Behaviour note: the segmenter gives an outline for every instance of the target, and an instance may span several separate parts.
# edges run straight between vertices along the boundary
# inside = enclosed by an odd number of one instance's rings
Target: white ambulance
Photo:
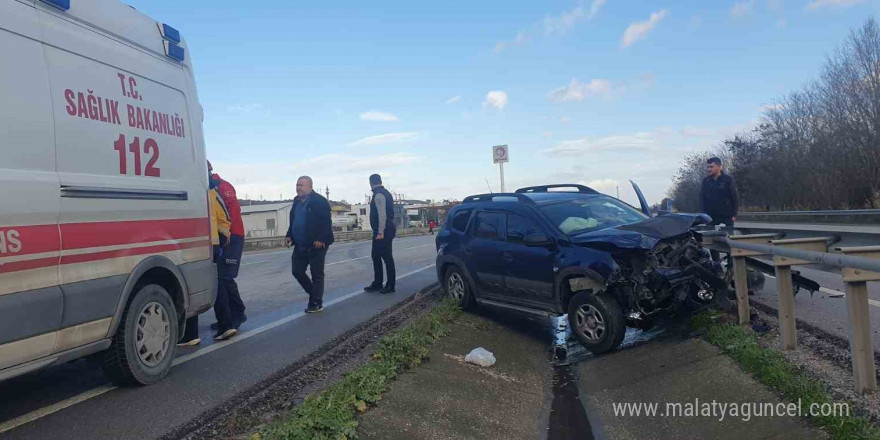
[[[216,268],[212,262],[207,197],[207,169],[201,122],[203,118],[186,45],[174,28],[158,22],[115,0],[0,0],[0,269],[0,380],[89,355],[100,356],[109,379],[122,384],[150,384],[162,379],[170,369],[186,318],[211,307],[216,293]]]

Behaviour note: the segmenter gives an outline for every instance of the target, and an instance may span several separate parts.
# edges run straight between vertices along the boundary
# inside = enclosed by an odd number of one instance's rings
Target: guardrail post
[[[738,323],[741,325],[747,325],[750,321],[750,308],[748,300],[747,270],[745,257],[752,256],[763,255],[762,253],[741,249],[731,246],[730,250],[733,261],[734,281],[737,295],[738,317]],[[726,237],[730,240],[754,244],[766,244],[773,238],[777,238],[779,234],[754,234],[752,235],[733,235]]]
[[[876,369],[874,362],[874,353],[872,341],[868,297],[867,281],[880,281],[880,273],[848,268],[843,268],[842,273],[846,286],[847,307],[849,315],[849,330],[854,379],[856,391],[860,393],[877,390]],[[880,259],[880,246],[866,246],[864,247],[849,247],[836,249],[845,254],[870,258]]]
[[[777,281],[778,293],[778,316],[783,350],[793,350],[797,345],[796,322],[794,311],[794,294],[791,273],[791,266],[811,263],[806,261],[775,255],[773,259]],[[811,238],[773,240],[769,243],[775,246],[808,251],[827,252],[827,244],[834,237],[817,237]]]
[[[738,323],[741,325],[747,325],[750,321],[750,307],[748,301],[747,270],[745,257],[738,256],[734,256],[733,260],[734,280],[737,298],[738,314]]]

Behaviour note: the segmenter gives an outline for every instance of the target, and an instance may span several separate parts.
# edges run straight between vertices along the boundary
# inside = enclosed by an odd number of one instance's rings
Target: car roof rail
[[[535,204],[534,200],[523,194],[513,193],[493,193],[489,194],[482,194],[469,196],[464,199],[462,204],[486,202],[493,202],[495,198],[515,198],[519,203]]]
[[[552,184],[550,185],[544,185],[527,187],[521,188],[516,190],[516,193],[543,193],[550,192],[549,190],[553,188],[572,188],[577,190],[575,191],[558,191],[561,192],[574,192],[588,194],[599,194],[599,192],[589,187],[578,184]]]

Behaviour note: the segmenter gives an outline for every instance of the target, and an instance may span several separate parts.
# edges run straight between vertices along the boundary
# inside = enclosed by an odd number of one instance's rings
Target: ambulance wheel
[[[153,284],[141,286],[133,296],[124,311],[110,347],[103,354],[103,370],[110,380],[119,385],[148,385],[158,382],[169,372],[174,358],[178,336],[178,323],[176,310],[169,294],[163,287]]]

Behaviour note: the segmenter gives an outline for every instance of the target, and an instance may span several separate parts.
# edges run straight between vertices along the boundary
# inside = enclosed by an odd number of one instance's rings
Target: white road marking
[[[326,265],[324,266],[329,266],[339,264],[341,264],[353,261],[369,258],[371,258],[371,256],[367,255],[369,256],[364,256],[346,260],[338,261],[324,264]]]
[[[0,423],[0,434],[11,430],[62,410],[104,394],[119,387],[108,384],[100,386],[70,398],[42,408],[8,421]],[[241,333],[235,338],[213,344],[189,354],[175,358],[172,365],[176,366],[213,352],[228,346],[245,340],[305,316],[305,312],[299,312],[253,330]],[[329,307],[365,293],[362,289],[328,301],[324,307]],[[398,276],[398,280],[406,278],[434,267],[436,265],[432,264]]]
[[[431,246],[436,246],[436,244],[434,243],[430,243],[428,244],[422,245],[405,248],[402,250],[407,250],[414,249]]]
[[[827,294],[833,298],[841,298],[846,296],[846,293],[844,292],[824,287],[820,287],[819,291]],[[869,304],[876,307],[880,308],[880,301],[875,300],[871,299],[868,299]],[[766,277],[776,279],[774,275],[765,274]]]

